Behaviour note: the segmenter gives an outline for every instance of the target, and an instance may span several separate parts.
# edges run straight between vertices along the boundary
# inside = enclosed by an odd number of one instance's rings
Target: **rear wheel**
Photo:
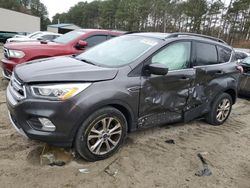
[[[127,122],[123,114],[118,110],[114,108],[110,107],[106,107],[97,111],[90,116],[82,125],[79,130],[76,137],[75,144],[76,149],[79,154],[84,158],[89,161],[95,161],[104,159],[109,157],[115,153],[119,149],[125,138],[127,133]]]
[[[225,93],[222,93],[222,94],[215,98],[215,99],[212,105],[211,110],[207,115],[206,117],[206,121],[211,124],[214,125],[220,125],[224,123],[228,118],[231,112],[232,106],[232,98],[229,94]]]

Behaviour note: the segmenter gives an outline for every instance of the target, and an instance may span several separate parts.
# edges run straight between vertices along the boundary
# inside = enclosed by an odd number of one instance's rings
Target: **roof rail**
[[[193,33],[178,32],[176,33],[172,33],[165,38],[169,38],[176,37],[183,35],[184,37],[185,35],[188,36],[192,36],[204,38],[219,42],[226,44],[227,44],[226,42],[221,39],[205,35]]]

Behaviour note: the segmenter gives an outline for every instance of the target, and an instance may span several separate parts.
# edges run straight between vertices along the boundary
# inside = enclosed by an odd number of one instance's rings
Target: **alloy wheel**
[[[87,140],[88,149],[94,154],[97,155],[104,155],[108,153],[114,149],[120,141],[122,133],[122,126],[119,120],[113,117],[104,117],[96,123],[92,127],[88,135]]]
[[[219,103],[217,110],[216,117],[217,121],[222,122],[227,118],[230,112],[231,108],[231,103],[229,99],[225,98]]]

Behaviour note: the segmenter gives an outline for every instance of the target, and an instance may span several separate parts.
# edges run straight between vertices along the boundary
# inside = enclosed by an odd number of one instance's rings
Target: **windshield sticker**
[[[157,42],[149,39],[143,39],[139,42],[152,46],[158,45],[157,44]]]

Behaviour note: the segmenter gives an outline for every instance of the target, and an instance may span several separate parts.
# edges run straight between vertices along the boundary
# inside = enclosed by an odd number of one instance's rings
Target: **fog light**
[[[56,130],[56,127],[55,126],[49,119],[45,118],[38,118],[40,122],[42,125],[42,130],[44,131],[48,131],[52,132]]]

